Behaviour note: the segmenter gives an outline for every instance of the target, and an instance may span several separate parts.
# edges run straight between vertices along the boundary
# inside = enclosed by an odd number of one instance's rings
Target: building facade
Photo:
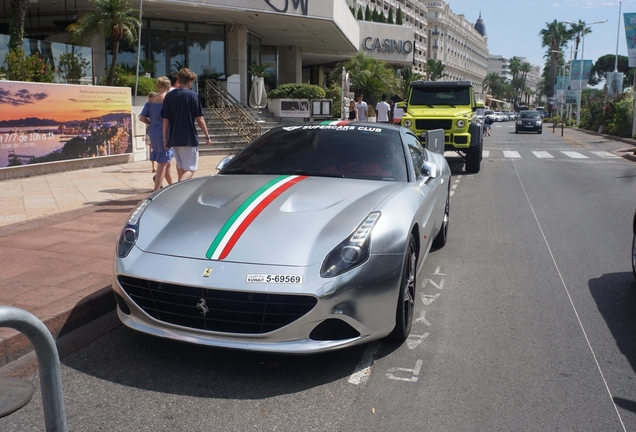
[[[471,80],[477,93],[482,93],[482,83],[487,73],[488,57],[487,37],[483,21],[480,16],[475,24],[470,23],[463,14],[455,14],[446,1],[426,1],[429,36],[429,58],[441,61],[445,66],[444,72],[448,75],[445,80]]]

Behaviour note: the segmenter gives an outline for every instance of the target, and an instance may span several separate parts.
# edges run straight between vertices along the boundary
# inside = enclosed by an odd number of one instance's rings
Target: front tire
[[[389,337],[391,339],[400,342],[404,342],[409,336],[413,320],[415,302],[416,272],[417,261],[415,240],[411,234],[403,265],[400,287],[396,311],[396,322],[395,327]]]
[[[467,173],[478,173],[480,170],[480,165],[482,157],[482,147],[480,144],[479,146],[471,147],[466,150],[465,169]]]
[[[439,232],[433,241],[433,246],[437,248],[441,248],[446,244],[447,240],[448,229],[449,223],[449,212],[450,196],[450,192],[447,197],[443,219],[442,225]]]

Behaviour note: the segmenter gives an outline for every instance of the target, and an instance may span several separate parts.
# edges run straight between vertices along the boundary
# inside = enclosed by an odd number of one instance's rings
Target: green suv
[[[464,157],[466,173],[479,173],[482,158],[483,140],[483,126],[478,120],[476,114],[478,103],[475,98],[471,81],[412,81],[407,101],[404,105],[404,114],[401,119],[401,124],[411,130],[424,140],[427,130],[444,129],[445,137],[445,150],[457,152]]]

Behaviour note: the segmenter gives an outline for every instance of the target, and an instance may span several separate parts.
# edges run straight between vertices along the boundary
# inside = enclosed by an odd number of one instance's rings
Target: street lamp
[[[584,24],[581,34],[582,43],[581,50],[581,58],[580,77],[578,89],[577,112],[576,125],[578,128],[580,123],[581,99],[583,79],[583,73],[584,51],[584,40],[585,34],[587,27],[596,24],[600,24],[604,23],[608,21],[607,19],[595,22],[587,24]],[[574,25],[578,25],[578,23],[567,21],[563,21],[564,24]]]

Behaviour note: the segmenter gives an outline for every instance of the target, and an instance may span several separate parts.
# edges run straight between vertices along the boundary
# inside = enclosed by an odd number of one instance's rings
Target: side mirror
[[[226,156],[226,157],[222,159],[216,167],[216,169],[220,171],[221,170],[228,164],[233,157],[231,154],[230,156]]]
[[[439,177],[441,172],[439,166],[432,162],[428,161],[424,161],[423,163],[422,170],[423,175],[424,175],[433,179]]]

